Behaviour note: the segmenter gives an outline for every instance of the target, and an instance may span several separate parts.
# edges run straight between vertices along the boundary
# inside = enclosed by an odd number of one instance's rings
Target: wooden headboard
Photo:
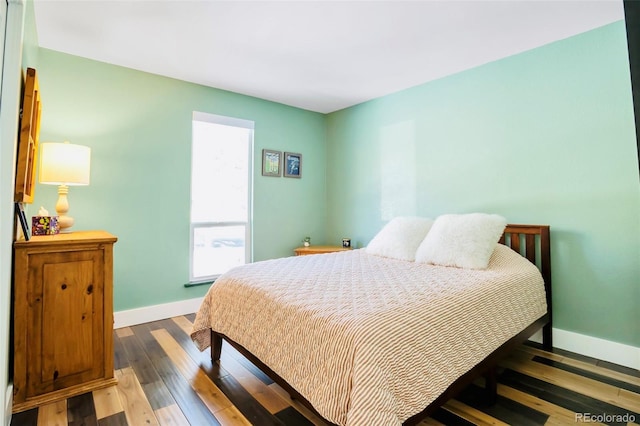
[[[548,225],[526,225],[508,224],[499,242],[509,247],[520,254],[525,257],[539,268],[544,279],[547,307],[549,318],[549,324],[543,328],[543,340],[547,342],[551,342],[552,289],[551,284],[550,228]],[[551,343],[545,344],[550,347]]]

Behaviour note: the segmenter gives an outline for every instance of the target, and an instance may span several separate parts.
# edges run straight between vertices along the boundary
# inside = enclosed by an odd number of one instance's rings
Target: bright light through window
[[[249,262],[251,253],[250,235],[251,167],[253,132],[253,122],[201,113],[194,113],[192,143],[191,212],[191,274],[190,281],[195,282],[214,278],[234,267]]]

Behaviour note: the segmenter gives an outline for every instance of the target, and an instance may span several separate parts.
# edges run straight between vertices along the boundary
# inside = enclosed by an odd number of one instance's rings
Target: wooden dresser
[[[351,250],[351,248],[347,248],[340,246],[335,246],[319,245],[317,246],[299,247],[293,250],[296,256],[317,254],[334,252],[341,251]]]
[[[13,312],[14,348],[14,381],[13,412],[23,411],[39,405],[115,384],[113,365],[113,247],[118,238],[104,231],[86,231],[46,236],[33,236],[30,241],[18,241],[14,243],[14,289]]]

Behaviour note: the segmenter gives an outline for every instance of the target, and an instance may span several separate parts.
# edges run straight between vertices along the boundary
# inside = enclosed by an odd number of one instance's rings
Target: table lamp
[[[63,143],[41,143],[39,148],[41,161],[40,166],[39,181],[44,184],[59,185],[58,190],[58,199],[55,207],[58,217],[58,224],[61,232],[70,232],[69,228],[74,224],[74,219],[67,215],[69,208],[69,204],[67,196],[68,192],[68,186],[84,185],[88,185],[90,180],[90,147],[71,144],[68,141]]]

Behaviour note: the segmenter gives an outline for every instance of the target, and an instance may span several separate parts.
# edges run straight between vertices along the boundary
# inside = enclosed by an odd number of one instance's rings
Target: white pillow
[[[410,261],[414,261],[417,248],[424,239],[428,232],[434,222],[432,219],[419,217],[396,217],[387,223],[376,235],[367,246],[366,252],[370,254]]]
[[[417,250],[416,255],[416,261],[438,265],[474,269],[486,269],[490,258],[506,226],[506,218],[495,214],[472,213],[470,214],[451,214],[439,216],[435,221],[431,229]]]

